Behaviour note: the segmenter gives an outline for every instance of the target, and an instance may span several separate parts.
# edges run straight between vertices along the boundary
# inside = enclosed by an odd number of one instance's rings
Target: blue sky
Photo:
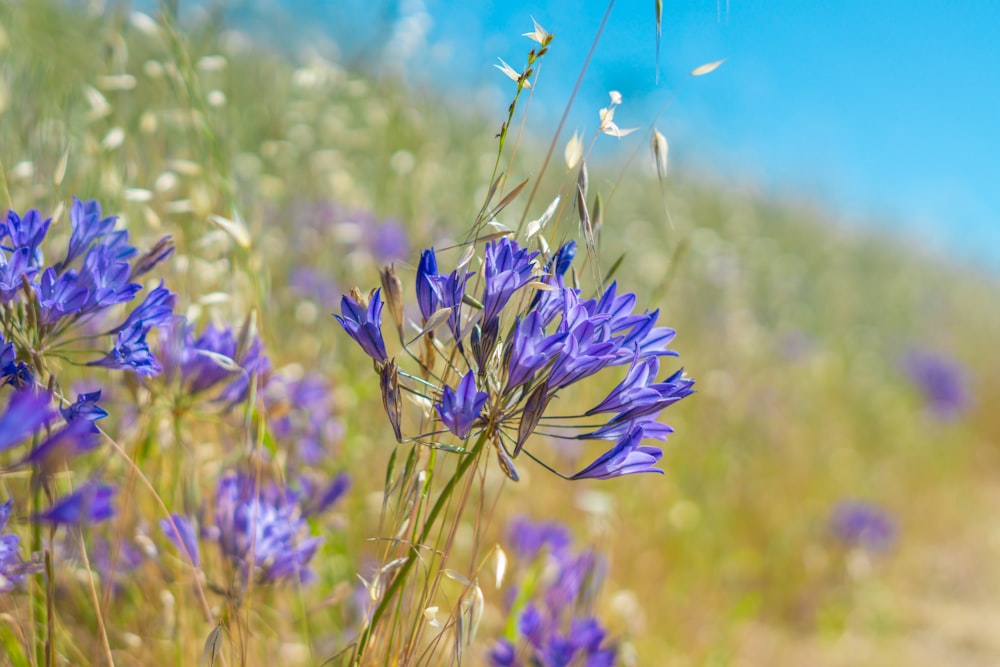
[[[617,0],[569,125],[591,131],[611,89],[621,90],[625,101],[616,118],[620,125],[645,127],[669,97],[670,102],[657,124],[668,136],[675,165],[738,183],[754,183],[772,193],[811,198],[854,223],[883,225],[1000,270],[1000,43],[1000,2],[761,0],[665,0],[660,82],[655,82],[654,0]],[[531,16],[557,37],[544,64],[533,116],[554,126],[607,5],[600,0],[390,0],[381,3],[358,0],[270,0],[292,14],[288,27],[308,25],[314,34],[343,41],[349,54],[364,43],[370,48],[407,48],[406,39],[421,37],[425,42],[410,61],[427,80],[458,90],[471,87],[503,89],[507,81],[492,66],[498,56],[519,68],[531,43],[519,35],[531,29]],[[729,59],[716,73],[693,80],[687,73],[696,66],[722,58]],[[623,141],[647,142],[645,131]],[[275,30],[278,41],[299,31]],[[497,92],[498,117],[507,99]]]

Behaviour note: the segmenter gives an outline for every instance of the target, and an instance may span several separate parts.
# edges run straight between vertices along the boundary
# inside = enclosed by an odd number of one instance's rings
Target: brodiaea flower
[[[241,475],[227,475],[220,480],[216,497],[215,527],[206,531],[209,537],[217,541],[224,556],[238,563],[246,575],[252,569],[260,581],[271,582],[293,578],[306,583],[313,577],[308,565],[322,539],[308,536],[309,528],[303,517],[301,508],[291,492],[266,483],[259,489],[253,476]]]
[[[477,425],[496,449],[501,468],[512,480],[519,478],[511,460],[523,453],[535,458],[524,446],[536,430],[551,437],[585,440],[613,440],[615,445],[569,479],[606,478],[651,471],[662,455],[660,448],[641,444],[645,438],[665,440],[673,429],[657,420],[662,410],[693,393],[694,382],[679,370],[658,381],[659,357],[677,355],[667,347],[676,334],[672,328],[657,326],[659,310],[635,312],[636,294],[620,292],[613,282],[594,299],[583,299],[578,289],[567,287],[563,278],[575,254],[575,243],[566,243],[546,259],[544,271],[538,271],[536,259],[541,252],[532,252],[506,237],[486,245],[483,281],[470,281],[463,265],[447,275],[439,274],[433,249],[423,251],[417,271],[417,299],[424,319],[445,307],[451,310],[448,321],[453,336],[451,353],[421,356],[420,379],[391,367],[392,387],[426,395],[426,387],[435,377],[434,360],[444,355],[463,378],[457,390],[443,385],[435,407],[444,425],[459,438],[467,439]],[[600,372],[631,363],[627,376],[592,410],[556,417],[545,414],[564,389]],[[399,391],[386,392],[386,368],[374,301],[365,311],[357,294],[352,301],[344,296],[344,328],[380,365],[384,397]],[[511,298],[534,279],[540,289],[529,299]],[[577,420],[612,413],[605,424],[581,426]],[[387,410],[399,440],[399,409]],[[433,350],[450,343],[427,339],[424,348]],[[501,315],[511,310],[513,326],[501,326]],[[428,380],[419,388],[413,386],[414,379]],[[481,284],[481,294],[466,293]],[[468,338],[470,355],[464,347],[463,339]]]
[[[55,412],[50,406],[50,399],[48,394],[39,393],[29,390],[14,393],[11,397],[5,411],[0,414],[0,452],[10,448],[27,438],[55,417]]]
[[[434,405],[440,416],[442,423],[457,436],[461,438],[467,437],[488,399],[488,394],[477,390],[474,372],[470,370],[460,382],[456,390],[452,390],[449,386],[445,386],[440,404]]]
[[[489,243],[485,251],[485,266],[484,271],[485,283],[483,301],[483,321],[487,322],[499,314],[515,291],[530,282],[535,267],[534,260],[539,254],[520,247],[517,243],[508,238],[503,238],[497,241]]]
[[[570,548],[568,531],[553,523],[537,524],[525,519],[519,519],[511,531],[512,535],[528,534],[530,546],[526,549],[515,548],[517,555],[515,575],[520,574],[525,588],[509,598],[511,606],[507,612],[517,631],[498,642],[487,656],[491,667],[532,667],[539,664],[548,667],[569,667],[574,664],[589,667],[609,667],[617,661],[617,646],[607,641],[607,633],[592,613],[590,607],[603,579],[603,559],[596,552],[586,551],[576,554]],[[549,543],[550,549],[543,551],[544,538],[550,536],[558,540]]]
[[[941,420],[951,420],[956,418],[971,405],[972,401],[965,370],[957,361],[935,351],[919,349],[912,349],[903,356],[902,363],[903,370],[913,383],[923,394],[929,411]]]
[[[370,298],[367,310],[357,297],[343,296],[341,302],[342,315],[333,315],[345,330],[362,348],[365,352],[376,361],[382,363],[388,361],[387,355],[381,329],[383,303],[380,295],[381,289],[376,289]]]
[[[33,520],[56,525],[80,525],[84,523],[94,523],[110,519],[114,514],[114,509],[111,503],[117,490],[110,485],[93,482],[88,482],[69,495],[61,499],[47,511],[36,515]]]
[[[830,520],[830,526],[834,536],[848,546],[861,548],[876,552],[886,551],[896,539],[896,526],[891,516],[880,508],[869,503],[858,501],[840,501],[833,510]]]
[[[26,575],[40,571],[44,566],[40,563],[24,562],[20,555],[20,545],[17,534],[3,532],[9,520],[12,508],[13,501],[9,499],[0,506],[0,593],[4,593],[13,589]]]

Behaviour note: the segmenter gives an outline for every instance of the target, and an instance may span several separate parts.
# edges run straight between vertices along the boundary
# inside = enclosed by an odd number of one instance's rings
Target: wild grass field
[[[0,663],[14,665],[463,664],[569,666],[993,665],[1000,661],[999,417],[989,408],[1000,400],[1000,286],[996,277],[895,237],[843,227],[834,212],[697,181],[672,165],[660,179],[650,152],[651,125],[620,139],[597,130],[608,99],[575,101],[594,111],[575,160],[566,130],[556,141],[532,125],[528,86],[579,73],[518,70],[573,36],[533,32],[509,83],[513,107],[470,111],[446,94],[321,58],[283,56],[214,20],[142,14],[114,5],[99,13],[53,0],[13,0],[0,4],[0,202],[11,211],[0,231],[0,502],[0,588]],[[603,440],[571,438],[607,424],[616,428]],[[596,301],[616,281],[619,300]],[[593,141],[618,146],[591,155]],[[615,409],[590,410],[614,397]]]

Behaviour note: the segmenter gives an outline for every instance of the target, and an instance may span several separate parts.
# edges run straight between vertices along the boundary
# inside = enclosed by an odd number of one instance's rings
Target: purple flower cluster
[[[99,446],[99,435],[93,422],[107,414],[95,404],[100,397],[100,391],[80,396],[76,402],[57,411],[53,409],[51,395],[26,385],[10,394],[0,412],[0,456],[32,439],[34,444],[6,467],[10,470],[31,468],[33,484],[48,484],[52,474],[68,467],[76,457]],[[81,526],[106,520],[114,514],[112,503],[115,492],[114,487],[90,480],[71,493],[54,501],[50,507],[31,516],[32,521],[58,526],[63,525]],[[0,506],[0,593],[10,591],[27,575],[43,570],[41,563],[22,562],[17,534],[3,532],[11,516],[13,501],[9,499]]]
[[[8,212],[6,222],[0,223],[0,305],[5,311],[3,327],[8,335],[20,330],[23,340],[33,340],[33,349],[18,350],[27,359],[32,359],[65,341],[68,330],[87,324],[114,338],[113,346],[106,355],[89,364],[120,370],[129,370],[148,376],[160,373],[160,364],[148,347],[147,336],[150,331],[169,322],[176,297],[160,284],[119,324],[109,324],[112,308],[135,299],[142,286],[134,281],[170,255],[173,249],[168,237],[162,240],[149,252],[139,257],[136,248],[130,245],[127,230],[115,230],[116,217],[102,217],[100,205],[95,201],[82,202],[75,198],[70,213],[71,235],[66,253],[60,261],[47,265],[42,245],[52,222],[33,209],[22,216],[13,211]],[[0,353],[0,369],[6,383],[25,384],[30,382],[31,369],[18,363],[7,349]],[[27,305],[39,315],[31,318],[16,315],[18,302]]]
[[[517,519],[510,525],[510,542],[518,564],[530,565],[512,595],[507,614],[515,619],[515,633],[500,639],[487,654],[491,667],[527,667],[537,665],[548,667],[568,667],[572,665],[585,665],[589,667],[611,667],[617,661],[617,647],[607,639],[607,633],[590,611],[591,603],[603,577],[603,562],[599,555],[591,551],[573,552],[568,530],[555,522],[535,523],[525,519]]]
[[[274,583],[287,580],[309,582],[313,576],[309,564],[323,538],[311,536],[306,519],[330,508],[347,490],[350,478],[341,474],[321,489],[304,483],[302,490],[296,491],[269,481],[258,482],[253,474],[236,473],[223,476],[219,481],[216,494],[214,524],[203,528],[200,537],[217,544],[222,557],[239,569],[243,582],[252,575],[259,583]],[[190,519],[174,513],[169,520],[160,521],[162,531],[195,566],[201,566],[199,536]]]
[[[244,344],[231,328],[208,324],[197,337],[194,333],[194,328],[184,317],[175,317],[164,333],[160,347],[166,381],[178,384],[178,396],[188,400],[207,398],[229,407],[244,402],[249,394],[251,378],[257,378],[261,384],[268,375],[271,365],[260,339],[255,336]]]
[[[658,325],[659,310],[636,312],[636,295],[620,292],[613,282],[596,299],[584,299],[578,289],[567,287],[564,278],[576,253],[575,242],[565,243],[539,267],[540,252],[530,252],[508,237],[486,244],[481,281],[462,268],[441,275],[433,248],[423,251],[416,271],[416,296],[424,324],[424,335],[433,337],[436,326],[445,320],[459,356],[470,366],[455,389],[443,382],[434,406],[444,426],[462,440],[485,432],[497,448],[503,470],[517,479],[509,459],[519,456],[528,438],[544,423],[548,428],[584,430],[572,439],[615,441],[613,447],[568,479],[609,478],[640,472],[660,471],[653,467],[663,454],[661,448],[642,444],[647,439],[665,440],[673,429],[657,420],[663,409],[693,393],[693,381],[678,371],[658,380],[661,356],[677,356],[668,347],[676,332]],[[343,297],[340,324],[384,372],[389,360],[381,330],[383,301],[380,290],[375,290],[366,304],[359,294]],[[599,404],[581,414],[558,418],[544,416],[547,408],[560,391],[606,369],[628,365],[627,375]],[[603,424],[583,428],[573,421],[610,414]],[[424,372],[434,363],[432,354],[422,356]],[[482,282],[479,299],[467,287]],[[467,336],[472,355],[467,354],[463,341]],[[538,289],[533,293],[525,289],[531,284]]]

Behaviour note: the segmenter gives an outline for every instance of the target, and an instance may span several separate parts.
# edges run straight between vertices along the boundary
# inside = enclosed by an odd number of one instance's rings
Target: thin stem
[[[100,636],[108,665],[113,666],[114,661],[108,637],[107,630],[104,620],[100,602],[97,592],[92,569],[87,554],[82,532],[78,534],[80,552],[84,566],[88,575],[87,581],[89,585],[89,590],[95,608],[95,612]],[[109,575],[110,580],[113,576],[113,570]]]
[[[487,439],[487,433],[483,432],[478,439],[468,455],[463,458],[439,495],[425,522],[417,543],[423,543],[427,538],[439,515],[447,503],[458,482],[478,459]],[[419,551],[412,547],[409,556],[383,595],[371,618],[359,640],[355,654],[354,664],[359,664],[373,632],[390,603],[400,590],[414,564],[418,559]]]

